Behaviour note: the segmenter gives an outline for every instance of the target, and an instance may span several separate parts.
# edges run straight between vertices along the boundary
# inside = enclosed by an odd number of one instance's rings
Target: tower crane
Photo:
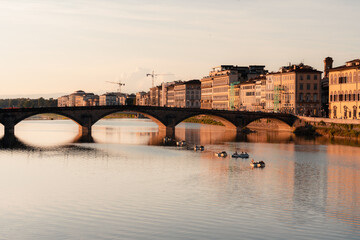
[[[121,87],[126,85],[124,84],[126,83],[123,83],[119,80],[118,82],[106,81],[106,82],[114,84],[117,84],[118,86],[118,92],[121,93]]]
[[[170,75],[175,75],[173,74],[155,74],[155,73],[153,70],[152,73],[146,74],[147,77],[150,76],[152,77],[152,87],[156,86],[154,84],[155,77],[159,76]]]

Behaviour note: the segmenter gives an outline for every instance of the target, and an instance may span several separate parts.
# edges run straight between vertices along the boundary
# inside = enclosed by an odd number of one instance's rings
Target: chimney
[[[333,59],[330,57],[326,57],[324,60],[324,78],[328,78],[330,68],[331,70],[333,66]]]

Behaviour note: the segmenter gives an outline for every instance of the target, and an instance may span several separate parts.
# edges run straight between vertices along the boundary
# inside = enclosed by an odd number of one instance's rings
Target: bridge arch
[[[166,127],[166,125],[158,118],[152,114],[144,111],[135,110],[131,110],[123,109],[125,110],[118,109],[114,109],[116,110],[110,110],[103,113],[97,116],[96,115],[96,119],[94,119],[92,124],[96,124],[99,120],[106,118],[105,117],[115,113],[124,112],[129,112],[141,114],[150,119],[154,122],[159,126],[159,129],[165,129]]]
[[[280,117],[273,115],[275,116],[264,116],[254,117],[249,120],[245,122],[244,127],[246,127],[258,120],[274,120],[281,124],[283,126],[289,129],[290,131],[292,127],[293,127],[295,123],[295,122],[299,119],[295,118],[291,120],[287,119],[282,119],[284,118]]]
[[[202,116],[206,116],[210,117],[215,120],[222,123],[225,127],[231,129],[235,129],[237,128],[235,124],[230,120],[223,116],[220,116],[213,113],[212,114],[206,113],[190,113],[185,116],[183,116],[177,119],[176,123],[175,121],[175,126],[176,126],[185,120],[191,118],[191,117]]]
[[[14,122],[14,126],[21,122],[22,121],[30,117],[43,114],[54,114],[65,117],[70,119],[76,123],[80,126],[81,126],[81,121],[77,119],[69,114],[63,112],[51,111],[46,111],[42,112],[31,112],[22,114],[21,117],[16,118]]]

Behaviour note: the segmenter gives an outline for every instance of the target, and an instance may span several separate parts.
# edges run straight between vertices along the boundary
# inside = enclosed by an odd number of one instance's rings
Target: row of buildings
[[[136,94],[136,105],[142,105],[176,107],[184,107],[210,109],[249,111],[282,112],[298,115],[317,116],[346,119],[360,119],[359,103],[360,99],[360,59],[349,61],[344,66],[333,67],[333,60],[330,56],[324,59],[324,73],[310,66],[303,64],[283,66],[276,72],[268,72],[263,65],[244,66],[224,65],[212,68],[209,74],[200,80],[180,81],[165,83],[152,88],[147,92],[140,92]]]
[[[183,81],[178,81],[163,83],[160,85],[152,88],[147,92],[138,92],[136,95],[136,105],[142,105],[158,106],[169,107],[192,108],[200,108],[201,106],[200,99],[201,101],[201,84],[200,80],[194,79],[195,80]]]
[[[135,94],[128,94],[116,92],[106,93],[99,96],[92,93],[87,93],[81,90],[80,90],[71,94],[62,96],[58,98],[58,107],[65,107],[88,106],[97,106],[116,105],[135,104]]]
[[[128,94],[117,92],[103,94],[99,96],[92,93],[87,93],[81,90],[58,98],[58,107],[119,105],[130,104],[153,106],[213,109],[243,111],[258,111],[291,113],[296,115],[317,116],[344,119],[360,119],[360,59],[352,60],[341,66],[333,67],[333,58],[327,57],[324,61],[324,72],[319,71],[310,66],[302,64],[283,66],[276,72],[268,72],[263,65],[240,66],[224,65],[212,68],[208,75],[199,80],[179,81],[167,82],[152,88],[147,92],[139,92],[135,94]]]

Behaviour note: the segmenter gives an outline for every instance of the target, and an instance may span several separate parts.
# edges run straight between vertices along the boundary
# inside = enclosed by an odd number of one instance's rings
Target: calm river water
[[[101,120],[93,129],[93,142],[82,143],[77,136],[77,126],[69,120],[40,121],[24,121],[16,127],[16,139],[11,146],[1,139],[0,161],[0,239],[52,239],[214,239],[360,239],[360,147],[355,143],[330,143],[326,140],[306,140],[297,138],[286,132],[259,132],[242,138],[219,127],[187,123],[176,128],[176,137],[191,144],[201,144],[205,146],[205,152],[199,152],[161,145],[162,135],[158,133],[156,124],[147,119],[122,119],[118,120]],[[266,161],[265,169],[251,169],[248,160],[215,157],[214,153],[223,150],[232,153],[236,151],[247,151],[253,159]]]

